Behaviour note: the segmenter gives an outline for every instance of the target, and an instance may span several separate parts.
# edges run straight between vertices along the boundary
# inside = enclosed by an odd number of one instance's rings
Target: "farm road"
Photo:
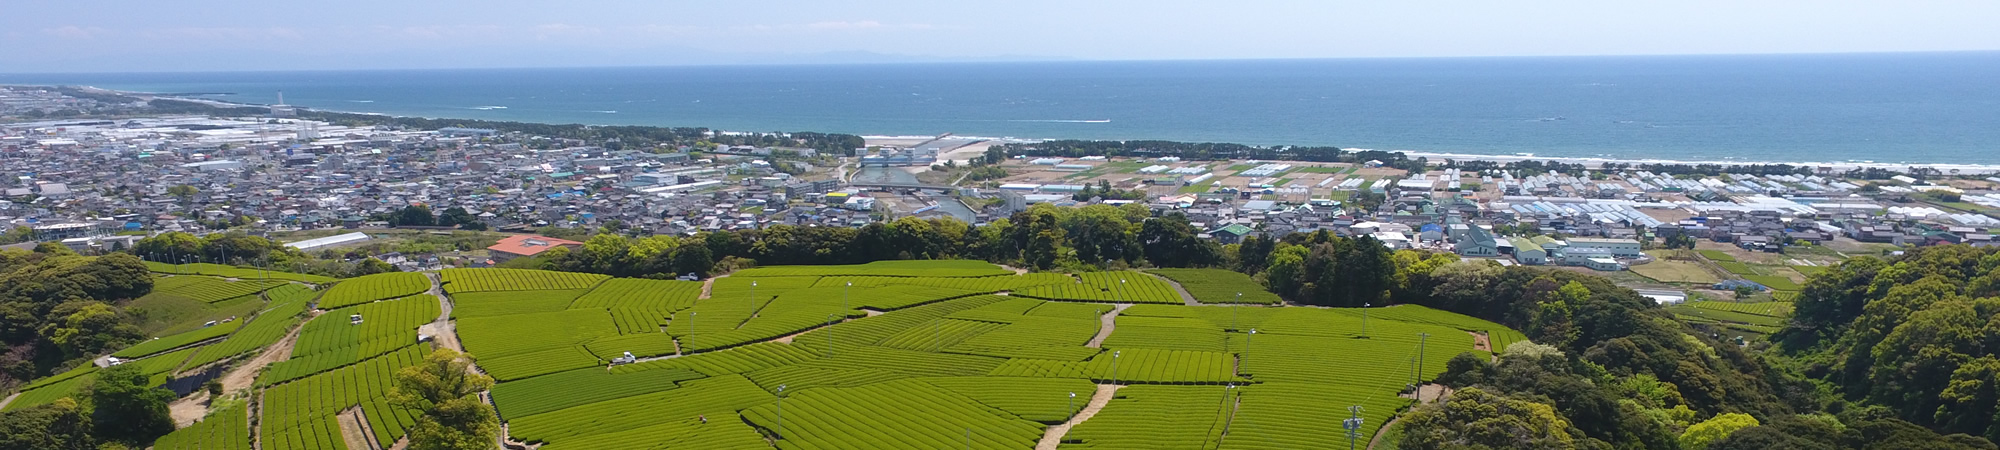
[[[1058,448],[1062,439],[1071,428],[1089,419],[1102,410],[1115,395],[1116,391],[1125,386],[1119,385],[1104,384],[1099,386],[1085,407],[1064,423],[1052,426],[1045,429],[1044,437],[1036,444],[1036,450],[1054,450]]]
[[[1173,279],[1147,272],[1147,275],[1168,283],[1172,286],[1175,290],[1182,298],[1185,305],[1192,306],[1198,306],[1202,304],[1179,283]]]
[[[1115,319],[1122,311],[1132,306],[1132,304],[1126,303],[1117,304],[1112,310],[1101,316],[1101,325],[1099,331],[1086,346],[1093,348],[1101,348],[1102,343],[1115,329]]]

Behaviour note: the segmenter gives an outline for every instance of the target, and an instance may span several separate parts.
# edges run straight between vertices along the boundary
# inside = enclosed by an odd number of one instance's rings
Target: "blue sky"
[[[517,1],[343,0],[327,2],[245,1],[19,0],[0,13],[0,73],[611,66],[938,61],[1199,59],[1788,53],[2000,50],[2000,2],[1986,0],[1810,1],[1682,0],[1666,2],[1434,0],[1348,1],[1015,0],[1005,2],[937,0],[781,1]]]

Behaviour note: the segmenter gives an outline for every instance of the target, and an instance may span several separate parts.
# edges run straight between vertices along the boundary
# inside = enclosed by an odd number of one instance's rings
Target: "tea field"
[[[454,269],[435,274],[445,296],[433,297],[431,274],[384,274],[330,282],[324,290],[274,283],[254,315],[224,324],[161,337],[121,351],[163,381],[181,369],[238,361],[283,341],[290,350],[257,374],[247,404],[222,402],[203,420],[158,440],[154,448],[258,448],[270,450],[353,449],[352,436],[365,436],[365,448],[393,447],[420,413],[389,402],[397,371],[417,363],[437,344],[418,340],[418,330],[449,312],[455,340],[497,384],[489,396],[513,441],[554,449],[690,448],[719,449],[942,448],[1031,449],[1041,444],[1049,427],[1070,422],[1103,390],[1108,405],[1047,444],[1067,448],[1332,448],[1347,440],[1337,418],[1358,404],[1368,422],[1363,439],[1412,401],[1397,394],[1442,372],[1449,357],[1474,350],[1475,334],[1485,334],[1496,349],[1525,339],[1520,333],[1483,320],[1412,305],[1359,309],[1284,307],[1247,276],[1218,270],[1117,271],[1074,274],[1027,273],[975,261],[898,261],[844,266],[780,266],[743,270],[704,282],[616,279],[595,275],[508,269]],[[55,401],[91,381],[88,367],[29,383],[10,409]],[[212,285],[221,279],[175,275],[188,286]],[[1712,312],[1751,315],[1780,313],[1747,307]],[[366,428],[341,418],[357,410]],[[629,353],[637,362],[611,364]]]

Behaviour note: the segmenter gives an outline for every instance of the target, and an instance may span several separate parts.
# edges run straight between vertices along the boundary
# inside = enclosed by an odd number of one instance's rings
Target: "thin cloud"
[[[99,27],[81,27],[73,25],[67,25],[60,27],[43,29],[42,31],[46,34],[60,38],[67,39],[92,39],[101,36],[109,35],[110,31]]]

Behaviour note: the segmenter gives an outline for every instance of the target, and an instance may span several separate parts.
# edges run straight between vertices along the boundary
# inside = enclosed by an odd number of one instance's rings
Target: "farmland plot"
[[[146,260],[147,270],[158,273],[205,275],[226,278],[261,280],[275,280],[298,281],[316,284],[323,284],[333,282],[334,278],[317,275],[294,273],[262,269],[254,267],[241,267],[210,263],[170,264]]]
[[[344,449],[334,415],[349,407],[362,406],[369,417],[379,439],[387,435],[391,441],[413,425],[416,412],[397,408],[385,401],[385,397],[395,385],[395,373],[402,368],[420,363],[431,347],[413,345],[363,362],[269,387],[264,391],[259,436],[262,450],[299,450]]]
[[[1164,281],[1143,273],[1128,271],[1114,272],[1094,272],[1078,274],[1079,282],[1032,287],[1015,292],[1016,295],[1052,300],[1127,303],[1151,303],[1176,304],[1185,302],[1177,291]]]
[[[249,424],[246,411],[247,405],[238,404],[213,412],[194,425],[177,430],[156,440],[153,445],[154,450],[250,450],[251,442],[248,434]]]
[[[256,293],[287,284],[281,281],[228,281],[220,278],[190,275],[159,278],[154,282],[153,293],[179,296],[212,303]]]
[[[1362,406],[1363,431],[1358,441],[1365,445],[1375,429],[1383,424],[1401,408],[1414,401],[1396,396],[1395,392],[1371,390],[1358,385],[1282,383],[1274,382],[1241,387],[1241,403],[1229,424],[1228,435],[1221,442],[1221,449],[1326,448],[1347,441],[1345,434],[1336,419],[1350,417],[1349,406]]]
[[[1224,269],[1155,269],[1146,271],[1173,279],[1201,303],[1230,303],[1277,304],[1281,302],[1278,296],[1268,291],[1249,276],[1242,273]]]
[[[187,332],[152,339],[116,352],[112,355],[121,358],[136,358],[150,355],[198,342],[225,336],[234,331],[244,323],[240,320],[236,320]]]
[[[986,407],[971,399],[932,385],[915,381],[900,381],[859,387],[810,389],[787,395],[783,423],[779,424],[776,404],[762,405],[743,411],[743,417],[758,427],[773,431],[783,447],[808,448],[839,448],[853,446],[872,448],[946,448],[1013,449],[1031,448],[1041,435],[1041,424]]]
[[[602,310],[566,310],[553,312],[468,318],[458,320],[457,330],[466,350],[483,359],[579,345],[596,338],[617,335],[617,330],[609,314]]]
[[[898,277],[876,276],[830,276],[820,279],[815,287],[836,287],[851,282],[857,287],[873,287],[903,285],[949,288],[979,292],[994,292],[1019,290],[1031,287],[1075,282],[1074,278],[1064,274],[1052,273],[1028,273],[1030,274],[974,277]]]
[[[492,394],[495,404],[502,417],[521,417],[604,401],[673,389],[682,382],[702,378],[706,375],[685,369],[668,369],[637,371],[626,373],[613,373],[601,368],[586,368],[557,373],[514,382],[502,383],[494,387]]]
[[[451,297],[454,303],[453,318],[486,317],[561,311],[567,309],[569,305],[587,291],[580,289],[569,290],[522,290],[477,292],[453,294]]]
[[[306,304],[315,292],[307,290],[290,291],[285,288],[271,290],[272,301],[269,307],[244,323],[237,331],[221,342],[205,346],[187,363],[187,367],[195,368],[257,350],[276,342],[284,337],[305,311]],[[277,295],[282,291],[288,291],[290,295]]]
[[[375,274],[344,280],[327,290],[320,300],[319,305],[320,309],[333,309],[382,300],[399,298],[426,292],[431,286],[430,278],[422,273],[397,272]]]
[[[1227,418],[1225,408],[1234,393],[1222,386],[1158,386],[1141,385],[1124,387],[1099,414],[1071,429],[1065,437],[1064,449],[1087,449],[1164,448],[1197,449],[1213,448],[1219,439]]]
[[[96,367],[87,363],[83,367],[60,374],[39,379],[24,386],[18,396],[0,411],[10,411],[48,404],[65,397],[75,397],[80,389],[94,381]]]
[[[519,269],[484,268],[472,269],[446,269],[440,272],[441,281],[447,293],[454,294],[469,292],[532,290],[555,290],[588,289],[610,278],[604,275],[582,273]]]
[[[787,266],[768,266],[738,271],[731,277],[816,276],[883,276],[906,277],[978,277],[1010,275],[1014,272],[983,261],[965,260],[912,260],[908,261],[879,261],[865,264],[851,265]]]
[[[670,312],[692,306],[700,294],[703,283],[698,282],[616,278],[603,283],[577,299],[568,308],[576,309],[589,308],[634,308],[660,310]]]
[[[269,385],[303,377],[351,364],[415,344],[417,327],[435,320],[440,313],[439,301],[433,296],[426,294],[388,301],[371,303],[331,311],[308,322],[301,331],[289,360],[271,364],[259,378],[259,385]],[[353,315],[362,316],[361,324],[350,323]]]
[[[725,375],[684,382],[679,388],[583,405],[508,420],[512,437],[523,441],[562,444],[568,441],[646,427],[692,420],[704,416],[715,418],[730,418],[738,411],[777,400],[774,395],[761,389],[741,376]]]

